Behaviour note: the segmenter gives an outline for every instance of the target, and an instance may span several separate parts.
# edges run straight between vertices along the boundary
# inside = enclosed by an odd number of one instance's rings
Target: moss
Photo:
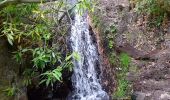
[[[127,54],[123,53],[121,53],[119,57],[119,62],[120,60],[119,64],[120,62],[120,67],[117,68],[116,76],[117,84],[116,90],[113,95],[113,99],[129,98],[130,94],[131,94],[131,90],[129,81],[126,79],[127,75],[127,74],[129,71],[131,60],[131,59]]]

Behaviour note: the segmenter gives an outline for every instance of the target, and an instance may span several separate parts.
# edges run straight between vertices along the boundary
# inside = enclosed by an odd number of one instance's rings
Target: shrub
[[[2,28],[0,28],[0,37],[5,36],[10,45],[16,48],[16,51],[13,52],[15,60],[21,65],[22,69],[22,74],[24,75],[23,80],[23,84],[26,86],[30,85],[33,78],[37,77],[41,78],[40,83],[46,83],[46,86],[52,86],[56,82],[62,82],[62,71],[67,70],[72,71],[72,63],[71,58],[79,59],[80,58],[76,53],[72,53],[68,52],[66,44],[67,29],[71,24],[69,20],[71,19],[67,17],[71,12],[68,11],[76,6],[81,14],[83,11],[90,10],[92,6],[90,0],[81,0],[75,5],[70,6],[66,2],[62,0],[58,0],[55,4],[57,7],[50,9],[40,9],[40,4],[34,4],[30,3],[24,4],[25,3],[14,5],[9,5],[0,10],[0,18],[2,18]],[[5,91],[10,95],[13,96],[14,89],[10,88]],[[65,14],[67,18],[59,16],[57,16],[61,14]],[[33,66],[23,66],[26,62]],[[53,15],[52,18],[48,18],[48,14]],[[53,41],[55,37],[55,44]]]
[[[152,23],[158,25],[156,26],[160,26],[164,18],[168,17],[166,16],[170,14],[170,0],[133,0],[136,4],[136,10],[140,12],[145,13],[150,16],[150,21],[151,19],[155,20],[150,23]]]

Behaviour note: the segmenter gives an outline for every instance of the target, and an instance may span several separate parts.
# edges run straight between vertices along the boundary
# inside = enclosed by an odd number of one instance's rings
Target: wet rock
[[[144,93],[138,92],[134,92],[132,95],[132,99],[135,100],[145,100],[146,94]]]

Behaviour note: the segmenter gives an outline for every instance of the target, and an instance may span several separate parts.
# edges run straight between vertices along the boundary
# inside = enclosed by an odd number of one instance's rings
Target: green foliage
[[[76,4],[76,7],[78,11],[81,15],[86,11],[89,10],[87,11],[94,12],[95,5],[95,1],[93,0],[78,0],[79,3]]]
[[[128,81],[122,78],[123,79],[119,79],[117,84],[118,84],[117,90],[114,95],[115,97],[120,98],[128,96],[127,95],[127,88],[129,83],[128,82]]]
[[[3,20],[2,27],[0,30],[0,36],[4,36],[7,40],[11,46],[15,47],[16,51],[13,52],[14,54],[13,58],[22,66],[23,72],[23,85],[26,86],[30,85],[32,83],[32,79],[36,77],[40,78],[40,84],[44,83],[48,86],[52,86],[56,82],[62,82],[62,71],[67,70],[72,71],[73,65],[71,59],[80,60],[78,53],[72,53],[70,56],[70,52],[67,51],[67,47],[65,43],[66,41],[67,29],[71,23],[65,22],[66,20],[61,19],[59,15],[63,13],[60,12],[68,13],[66,14],[69,15],[69,9],[73,8],[73,6],[69,6],[64,0],[59,0],[53,5],[57,6],[49,10],[50,9],[39,9],[41,8],[39,4],[23,4],[25,3],[14,5],[10,5],[0,10],[0,16]],[[81,14],[88,10],[93,12],[94,6],[90,0],[80,0],[76,5],[77,11]],[[16,88],[7,88],[6,92],[9,94],[7,95],[12,95],[16,92]],[[23,66],[25,62],[29,62],[28,66]],[[48,15],[58,15],[49,17]]]
[[[170,1],[168,0],[136,0],[137,4],[137,10],[142,11],[144,11],[148,13],[148,14],[161,15],[162,15],[168,12],[169,10]]]
[[[14,37],[14,32],[18,31],[17,30],[13,25],[12,23],[3,22],[3,24],[4,28],[3,26],[4,30],[2,31],[3,35],[5,35],[7,38],[8,42],[12,45],[13,45]]]
[[[136,10],[140,12],[147,13],[147,15],[151,16],[151,19],[149,20],[153,19],[155,20],[150,23],[151,24],[155,24],[156,26],[160,26],[164,18],[168,16],[166,15],[170,13],[170,1],[168,0],[135,0],[136,4]]]
[[[32,78],[37,77],[34,73],[37,72],[45,77],[46,76],[50,77],[51,81],[48,83],[49,79],[46,80],[48,84],[48,85],[51,84],[57,80],[61,80],[62,79],[60,73],[61,75],[61,73],[58,66],[56,69],[52,71],[49,69],[54,67],[52,66],[57,66],[59,65],[62,69],[67,69],[71,71],[72,69],[71,63],[70,59],[67,59],[67,61],[63,60],[64,58],[61,54],[59,49],[56,48],[60,48],[64,47],[60,45],[67,45],[65,44],[60,44],[60,40],[56,42],[55,46],[54,46],[49,45],[50,40],[51,42],[54,36],[55,36],[52,29],[54,22],[52,19],[49,19],[45,16],[51,12],[47,10],[41,10],[37,4],[19,4],[17,5],[10,5],[6,7],[2,10],[0,10],[0,14],[3,19],[3,26],[1,31],[2,35],[0,36],[5,36],[10,44],[13,46],[15,46],[18,50],[13,53],[15,54],[13,58],[22,65],[25,61],[27,59],[26,61],[33,65],[34,66],[26,66],[22,68],[25,68],[23,74],[23,85],[27,86],[31,84],[32,82]],[[49,68],[48,69],[44,74],[42,73],[45,68]],[[11,90],[13,89],[9,89],[7,90]],[[29,62],[28,59],[29,57]],[[10,91],[9,94],[11,93]]]
[[[94,25],[95,29],[96,28],[99,26],[100,22],[100,20],[98,16],[94,15],[92,15],[92,21]]]
[[[62,71],[62,67],[57,67],[57,68],[51,71],[47,71],[45,73],[41,74],[43,76],[44,79],[40,82],[40,84],[45,82],[47,87],[48,86],[51,85],[53,87],[53,85],[56,81],[61,81],[62,74],[61,71]],[[45,77],[45,78],[44,77]]]
[[[166,16],[166,15],[161,16],[163,15],[159,16],[155,17],[157,18],[153,18],[155,19],[150,21],[152,22],[149,22],[149,26],[156,25],[154,26],[160,27],[163,21]]]
[[[111,64],[115,64],[117,58],[115,53],[113,51],[109,56],[109,61]]]
[[[61,66],[57,66],[54,70],[48,71],[44,72],[46,73],[41,74],[42,78],[42,81],[39,83],[41,84],[45,82],[47,87],[48,85],[49,87],[49,85],[53,87],[53,84],[57,81],[63,82],[62,81],[62,71],[65,69],[69,69],[69,71],[72,71],[73,65],[71,61],[70,62],[71,58],[73,58],[77,60],[81,59],[80,58],[80,56],[75,52],[71,54],[72,55],[67,56],[65,60],[59,65]]]
[[[80,56],[77,52],[73,52],[71,56],[76,60],[79,61],[81,57]],[[69,58],[69,57],[68,56],[68,58]],[[67,60],[68,60],[68,59],[67,58]]]
[[[55,64],[57,60],[58,61],[61,61],[61,58],[59,53],[55,53],[51,48],[44,48],[40,47],[38,48],[32,49],[33,55],[33,60],[32,61],[34,62],[34,66],[38,69],[38,68],[43,69],[44,69],[47,64],[50,63]]]
[[[24,70],[23,75],[24,75],[23,84],[25,86],[31,85],[32,81],[32,79],[35,75],[35,74],[34,70],[30,69],[29,70],[28,68]]]
[[[122,67],[123,70],[127,71],[130,63],[131,62],[131,58],[125,53],[121,53],[119,59],[120,57],[120,63]]]
[[[14,53],[13,59],[14,59],[19,63],[21,64],[22,62],[22,58],[24,53],[30,50],[25,48],[25,49],[20,48],[22,47],[18,47],[18,50],[12,53]]]
[[[6,94],[8,96],[13,96],[20,90],[18,89],[14,86],[11,87],[9,87],[4,90],[3,90]]]
[[[108,46],[111,50],[114,46],[114,41],[116,36],[117,30],[115,26],[116,25],[110,25],[109,28],[108,27],[105,31],[106,37],[108,41]]]
[[[125,53],[121,53],[119,57],[120,63],[120,68],[119,66],[118,70],[116,74],[117,84],[117,89],[115,93],[113,94],[113,98],[120,98],[118,99],[123,98],[127,98],[128,94],[129,87],[129,83],[126,79],[126,76],[129,70],[130,65],[131,61],[131,58]]]
[[[3,29],[2,31],[3,35],[7,37],[8,42],[12,45],[13,45],[13,43],[17,38],[19,43],[22,35],[28,36],[27,35],[28,33],[24,31],[30,29],[27,27],[31,25],[23,23],[23,18],[27,17],[33,14],[32,11],[33,9],[37,9],[38,7],[37,5],[33,4],[22,4],[20,5],[16,5],[18,6],[12,5],[10,5],[4,8],[2,9],[4,10],[0,10],[0,14],[3,19],[4,19],[3,22]]]

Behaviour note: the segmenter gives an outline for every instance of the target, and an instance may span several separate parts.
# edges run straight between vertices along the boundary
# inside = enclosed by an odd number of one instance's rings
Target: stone
[[[134,92],[132,96],[134,97],[133,100],[145,100],[146,94],[144,93],[138,92]]]
[[[1,100],[27,100],[27,95],[26,91],[21,93],[20,95],[17,91],[16,95],[15,95],[11,97],[7,96],[5,92],[2,91],[8,88],[12,87],[12,84],[15,84],[16,88],[20,89],[20,87],[22,87],[20,79],[22,78],[19,75],[19,69],[20,65],[14,60],[16,59],[12,59],[13,55],[12,54],[13,50],[11,46],[10,46],[5,38],[1,37],[0,38],[0,94]],[[20,92],[22,90],[21,88]]]

